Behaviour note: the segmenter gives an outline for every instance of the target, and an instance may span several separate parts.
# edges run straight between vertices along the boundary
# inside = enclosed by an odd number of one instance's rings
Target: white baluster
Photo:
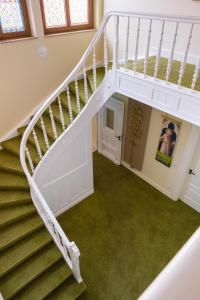
[[[42,159],[43,156],[42,153],[40,145],[38,139],[35,129],[32,130],[32,131],[35,143],[38,154],[40,159]]]
[[[51,120],[52,126],[53,131],[55,139],[57,139],[58,135],[57,136],[57,131],[55,122],[53,114],[53,112],[50,105],[49,106],[49,112]]]
[[[151,39],[152,23],[152,19],[150,19],[149,22],[148,38],[147,42],[146,53],[144,61],[144,78],[146,75],[148,62],[149,56],[150,43]]]
[[[76,97],[77,106],[78,110],[78,114],[79,113],[81,112],[80,99],[79,91],[78,82],[76,78],[75,83]]]
[[[189,50],[191,42],[193,29],[194,28],[194,24],[191,24],[190,32],[187,45],[183,61],[182,62],[179,75],[178,86],[180,87],[183,77],[185,69],[185,68],[187,61]]]
[[[166,74],[166,83],[168,83],[170,74],[171,73],[172,61],[173,63],[175,48],[177,39],[179,24],[179,22],[177,22],[176,25],[174,36],[172,47],[169,59],[168,58],[168,62]]]
[[[108,51],[107,40],[106,31],[106,27],[104,30],[104,63],[105,73],[107,73],[108,69]]]
[[[34,167],[30,153],[28,147],[26,146],[25,150],[27,158],[28,158],[28,160],[32,173],[34,173]]]
[[[63,130],[64,132],[65,128],[65,122],[63,113],[62,104],[60,97],[59,95],[58,97],[58,103],[60,115],[61,122]]]
[[[48,150],[50,146],[49,143],[48,134],[47,136],[45,125],[42,117],[40,118],[43,134],[44,138],[47,149]]]
[[[71,123],[73,120],[73,112],[71,102],[71,100],[69,88],[67,85],[67,101],[69,113]]]
[[[119,16],[116,16],[115,19],[115,26],[114,24],[115,30],[114,44],[113,47],[113,70],[116,70],[118,67],[118,61],[119,45]]]
[[[135,54],[134,58],[133,67],[134,72],[136,72],[137,64],[138,57],[139,45],[140,29],[140,25],[141,23],[140,18],[138,19],[137,30],[136,43],[135,50]]]
[[[93,52],[93,78],[94,90],[98,89],[97,88],[97,79],[96,64],[96,50],[94,47]]]
[[[158,54],[157,54],[155,66],[154,79],[157,79],[158,72],[160,63],[161,52],[162,48],[164,33],[165,22],[163,19],[162,25],[160,39],[158,51]]]
[[[128,67],[128,63],[129,47],[129,42],[130,26],[130,17],[128,17],[127,24],[126,39],[126,46],[125,61],[125,71],[127,71]]]
[[[194,73],[191,87],[192,91],[195,89],[196,83],[199,75],[200,67],[200,58],[199,58],[195,68],[195,72]]]
[[[84,87],[85,99],[86,103],[87,103],[89,99],[88,84],[87,79],[87,75],[86,66],[84,65],[83,73],[84,75]]]

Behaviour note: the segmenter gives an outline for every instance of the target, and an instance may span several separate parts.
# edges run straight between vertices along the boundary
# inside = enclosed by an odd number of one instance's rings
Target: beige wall
[[[66,77],[70,73],[81,57],[95,33],[95,30],[84,32],[70,33],[44,37],[43,33],[40,10],[39,0],[27,0],[31,12],[30,17],[34,20],[33,31],[37,38],[12,42],[0,43],[0,66],[1,70],[0,77],[0,104],[1,108],[0,113],[0,141],[8,135],[18,126],[24,122],[32,113],[45,99]],[[97,28],[102,18],[103,8],[102,0],[95,1],[95,24]],[[48,53],[46,57],[40,57],[38,51],[40,47],[47,47]]]
[[[145,13],[156,13],[173,15],[196,16],[200,16],[200,1],[184,0],[122,0],[104,0],[104,14],[110,10],[137,11]],[[185,52],[187,41],[189,35],[190,25],[180,25],[176,45],[176,52]],[[119,59],[125,59],[126,43],[123,42],[127,31],[127,19],[120,19],[120,28],[119,33],[120,37],[119,50]],[[139,54],[144,55],[146,51],[147,39],[149,24],[146,20],[142,20],[141,25],[139,49]],[[175,29],[175,24],[165,23],[165,35],[163,41],[163,49],[170,50],[172,46],[172,42]],[[158,49],[160,37],[161,28],[162,24],[158,20],[157,22],[153,22],[150,49],[153,50]],[[129,50],[130,48],[129,58],[134,58],[134,53],[136,38],[137,20],[132,20],[130,26],[130,33]],[[199,35],[200,29],[199,25],[194,27],[192,42],[190,48],[190,55],[199,55]],[[112,48],[113,40],[113,33],[114,27],[112,21],[109,28],[107,31],[110,42],[110,49]]]

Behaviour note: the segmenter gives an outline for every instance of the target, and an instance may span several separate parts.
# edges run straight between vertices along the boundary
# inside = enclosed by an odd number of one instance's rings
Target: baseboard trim
[[[90,196],[94,193],[94,189],[91,189],[80,197],[75,200],[69,204],[67,205],[63,208],[57,212],[54,213],[54,214],[56,217],[62,214],[71,208],[85,199]]]
[[[180,198],[180,200],[184,202],[186,204],[191,207],[195,210],[200,213],[200,204],[196,202],[186,198]]]
[[[175,201],[178,200],[173,198],[170,192],[163,188],[150,178],[146,176],[139,171],[130,167],[130,166],[127,162],[123,161],[121,161],[121,165],[122,165],[128,169],[133,173],[139,177],[143,180],[145,181],[166,196]]]

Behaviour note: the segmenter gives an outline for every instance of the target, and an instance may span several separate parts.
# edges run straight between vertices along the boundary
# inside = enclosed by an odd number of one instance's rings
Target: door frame
[[[125,107],[124,102],[113,96],[107,100],[107,101],[98,113],[98,118],[97,135],[98,139],[97,140],[97,148],[98,152],[104,155],[101,150],[101,146],[102,139],[100,131],[100,127],[104,127],[103,126],[105,119],[105,109],[104,111],[106,104],[109,109],[109,105],[108,102],[114,100],[116,106],[116,102],[118,102],[117,106],[118,105],[121,105],[123,118],[122,123],[122,131],[120,136],[121,138],[121,149],[120,158],[121,159],[112,161],[116,164],[120,165],[122,160],[123,142],[124,124],[124,117]],[[118,126],[115,120],[114,118],[114,127],[117,126]]]

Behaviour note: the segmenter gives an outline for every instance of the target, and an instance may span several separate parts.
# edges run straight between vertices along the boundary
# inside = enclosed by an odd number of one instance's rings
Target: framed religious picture
[[[163,116],[163,119],[161,132],[159,140],[158,147],[156,155],[156,160],[168,167],[171,167],[172,162],[176,145],[178,141],[179,136],[182,124],[180,121],[178,121],[174,120],[166,115],[167,116]]]

